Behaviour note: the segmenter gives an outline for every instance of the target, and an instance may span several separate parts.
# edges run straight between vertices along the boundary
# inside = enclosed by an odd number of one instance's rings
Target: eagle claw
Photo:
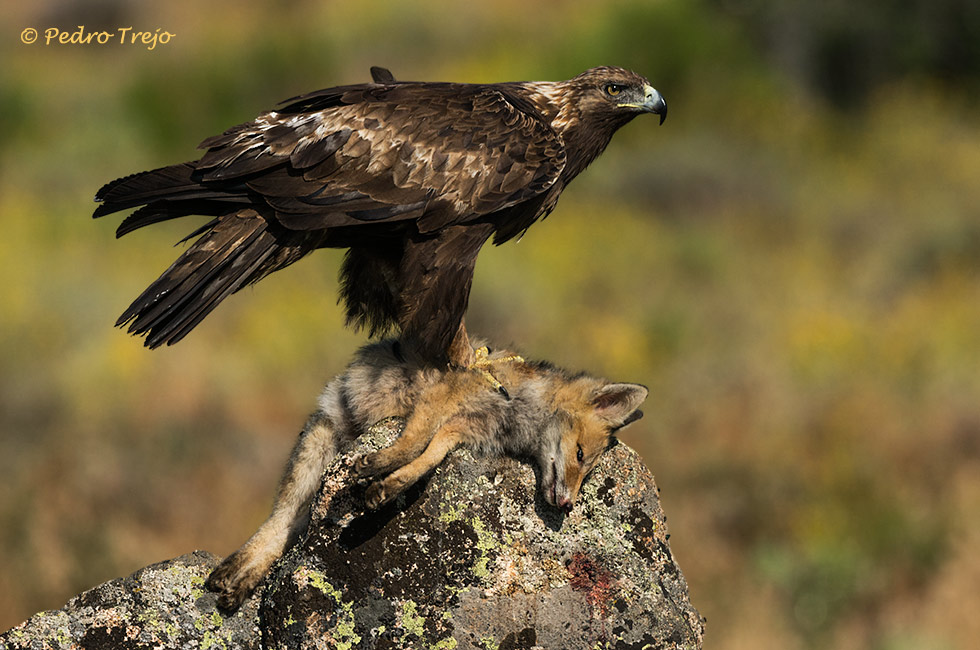
[[[473,370],[481,374],[486,381],[498,392],[506,399],[510,401],[510,395],[508,391],[493,373],[493,368],[495,364],[516,362],[523,363],[523,358],[518,355],[513,355],[497,359],[490,359],[491,350],[486,346],[482,346],[474,351],[474,361],[469,365],[469,369]]]

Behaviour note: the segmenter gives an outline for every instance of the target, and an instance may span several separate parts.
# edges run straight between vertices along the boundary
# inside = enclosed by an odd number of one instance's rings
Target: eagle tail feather
[[[208,187],[193,177],[196,163],[188,162],[135,174],[117,179],[105,185],[96,193],[95,200],[100,203],[92,217],[97,218],[126,209],[139,208],[122,222],[117,230],[117,237],[147,225],[193,214],[215,215],[228,213],[235,203],[248,203],[244,188]]]

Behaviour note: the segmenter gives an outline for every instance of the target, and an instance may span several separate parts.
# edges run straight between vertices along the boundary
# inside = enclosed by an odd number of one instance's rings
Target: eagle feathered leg
[[[473,366],[476,361],[476,356],[475,351],[470,342],[465,326],[465,322],[461,320],[457,331],[448,350],[449,362],[452,366],[463,368],[469,368]]]
[[[440,358],[451,367],[472,370],[481,374],[494,389],[507,396],[507,391],[493,373],[494,364],[518,360],[520,358],[492,359],[486,346],[475,350],[469,338],[464,321],[477,253],[494,229],[489,223],[477,226],[447,228],[433,236],[424,236],[407,242],[401,261],[402,302],[399,317],[404,341],[418,350],[424,358]],[[455,273],[443,272],[449,268],[457,269]]]
[[[416,348],[423,358],[464,368],[470,367],[475,359],[463,321],[468,302],[477,255],[481,247],[493,232],[493,225],[487,224],[448,227],[432,235],[426,234],[409,239],[406,243],[398,275],[400,291],[398,312],[398,322],[404,339]]]

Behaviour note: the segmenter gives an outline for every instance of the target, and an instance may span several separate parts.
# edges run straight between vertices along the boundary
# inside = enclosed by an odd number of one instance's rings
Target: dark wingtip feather
[[[98,206],[93,213],[92,218],[99,218],[108,214],[115,212],[116,210],[107,205],[102,204]],[[100,202],[103,200],[96,197],[95,202]]]
[[[165,344],[171,345],[182,339],[228,296],[270,270],[264,270],[266,262],[280,249],[276,239],[267,230],[267,221],[253,211],[243,211],[213,221],[200,230],[205,235],[188,249],[126,309],[116,322],[117,327],[126,327],[130,335],[145,336],[144,345],[152,349]]]

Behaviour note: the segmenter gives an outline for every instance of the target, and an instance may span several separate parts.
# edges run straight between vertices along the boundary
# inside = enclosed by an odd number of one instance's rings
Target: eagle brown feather
[[[146,225],[192,213],[216,218],[194,234],[200,237],[123,313],[117,324],[145,337],[150,348],[179,341],[228,295],[322,247],[349,248],[341,273],[341,296],[346,306],[348,323],[380,333],[397,326],[434,363],[446,362],[462,325],[477,254],[491,236],[498,244],[518,235],[553,209],[563,188],[602,151],[616,130],[641,112],[666,113],[666,105],[643,77],[619,68],[594,68],[566,82],[521,82],[494,84],[399,82],[384,68],[373,68],[374,83],[329,88],[293,98],[279,108],[203,141],[200,160],[124,177],[100,189],[95,217],[139,206],[120,226],[117,236]],[[631,104],[615,100],[620,91],[633,99]]]

